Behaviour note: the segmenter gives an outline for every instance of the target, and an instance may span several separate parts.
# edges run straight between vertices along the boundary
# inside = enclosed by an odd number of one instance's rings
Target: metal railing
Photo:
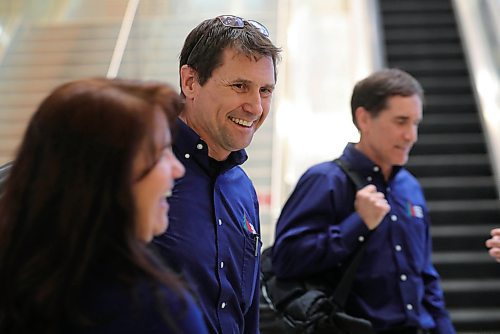
[[[140,0],[129,0],[123,19],[121,26],[114,49],[111,60],[110,65],[106,77],[109,78],[114,78],[117,76],[123,57],[125,50],[130,34],[131,29],[136,15]]]
[[[457,18],[460,32],[465,46],[464,50],[470,73],[476,100],[485,135],[486,142],[490,157],[498,193],[500,194],[500,0],[479,0],[475,1],[465,0],[454,0],[453,3]]]

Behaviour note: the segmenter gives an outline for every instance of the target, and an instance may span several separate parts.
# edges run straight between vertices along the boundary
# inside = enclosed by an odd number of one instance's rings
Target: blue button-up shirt
[[[260,231],[257,196],[251,181],[240,166],[248,158],[244,150],[232,152],[224,162],[217,163],[209,158],[207,145],[196,133],[183,122],[178,120],[178,131],[174,146],[174,152],[179,160],[184,164],[186,172],[184,177],[176,181],[172,195],[169,199],[169,226],[167,232],[154,240],[164,258],[175,267],[181,270],[189,281],[194,284],[195,291],[198,296],[210,332],[227,334],[240,333],[258,333],[259,310],[258,306],[259,286]]]
[[[341,156],[358,174],[377,187],[378,191],[384,193],[391,209],[367,240],[368,229],[354,209],[355,187],[342,170],[332,161],[313,166],[302,176],[284,207],[276,227],[276,239],[273,250],[273,267],[278,276],[285,278],[303,276],[341,267],[348,258],[359,246],[361,242],[368,242],[362,261],[358,267],[346,305],[347,313],[370,320],[377,331],[407,327],[427,329],[435,328],[436,333],[446,334],[455,333],[445,306],[442,291],[439,284],[439,276],[431,262],[431,240],[429,230],[429,214],[421,187],[416,179],[404,168],[394,167],[390,179],[386,182],[379,167],[349,143]]]

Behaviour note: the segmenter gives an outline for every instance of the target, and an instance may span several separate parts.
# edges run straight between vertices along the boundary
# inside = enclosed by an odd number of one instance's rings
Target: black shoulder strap
[[[361,246],[356,250],[352,258],[341,279],[337,285],[331,297],[332,301],[339,307],[344,308],[354,277],[365,250],[368,238],[371,234],[371,232],[365,239]],[[367,184],[359,174],[351,168],[350,164],[339,158],[334,160],[344,172],[352,182],[357,190],[362,188],[367,185]]]
[[[368,184],[356,171],[352,169],[351,165],[346,161],[341,159],[342,158],[338,158],[333,161],[343,170],[343,171],[353,183],[354,184],[356,189],[359,190]]]

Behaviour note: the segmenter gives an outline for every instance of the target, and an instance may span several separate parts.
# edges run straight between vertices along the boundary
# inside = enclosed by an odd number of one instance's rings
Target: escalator
[[[424,119],[419,129],[419,140],[411,153],[408,168],[421,182],[431,211],[433,244],[433,261],[442,278],[442,283],[447,305],[458,332],[500,333],[500,265],[488,256],[484,243],[491,228],[500,226],[500,204],[477,106],[474,97],[468,70],[451,0],[379,0],[386,60],[386,66],[400,68],[410,73],[420,81],[425,91]]]

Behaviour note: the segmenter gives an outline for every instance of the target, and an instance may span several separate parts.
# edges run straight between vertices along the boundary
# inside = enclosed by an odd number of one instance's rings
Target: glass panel
[[[484,130],[489,153],[495,176],[497,189],[500,191],[500,74],[500,0],[480,0],[476,1],[462,0],[454,0],[454,5],[459,23],[459,27],[464,44],[469,68]]]
[[[192,0],[162,1],[146,1],[142,0],[139,6],[137,15],[130,36],[119,76],[167,81],[177,86],[178,81],[178,57],[185,38],[190,31],[203,20],[227,13],[262,22],[270,31],[272,40],[276,42],[277,1],[232,1],[228,2]]]
[[[88,0],[46,0],[42,1],[2,0],[0,6],[0,164],[13,159],[14,153],[21,139],[28,120],[41,100],[57,85],[70,80],[91,76],[105,76],[107,71],[120,26],[123,14],[128,0],[110,0],[106,1]]]
[[[45,1],[27,0],[21,1],[17,0],[4,0],[0,2],[0,59],[1,59],[4,51],[8,46],[12,38],[21,22],[30,21],[39,21],[50,20],[58,15],[59,9],[64,6],[67,0],[49,0]]]

